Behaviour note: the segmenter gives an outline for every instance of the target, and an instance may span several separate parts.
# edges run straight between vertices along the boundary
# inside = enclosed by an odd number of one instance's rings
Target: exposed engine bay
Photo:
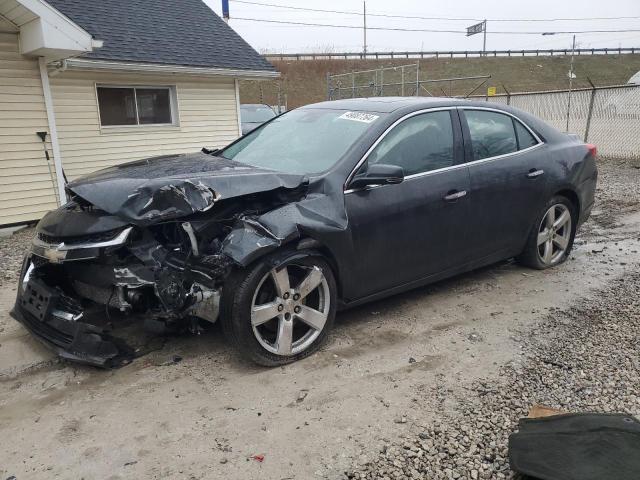
[[[299,201],[308,197],[308,182],[304,177],[251,168],[203,153],[151,159],[102,171],[68,185],[69,203],[43,217],[38,225],[30,254],[25,259],[13,316],[64,358],[105,367],[128,363],[135,355],[135,350],[113,335],[113,313],[136,319],[155,331],[197,330],[201,322],[217,322],[222,289],[232,269],[244,267],[257,257],[301,236]]]

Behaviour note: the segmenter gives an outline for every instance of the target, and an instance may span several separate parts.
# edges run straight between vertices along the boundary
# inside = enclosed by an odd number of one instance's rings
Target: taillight
[[[590,154],[595,157],[597,156],[597,149],[596,145],[592,144],[586,144]]]

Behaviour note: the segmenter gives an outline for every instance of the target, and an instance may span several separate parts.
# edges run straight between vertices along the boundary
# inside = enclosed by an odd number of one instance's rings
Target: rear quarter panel
[[[549,144],[548,149],[547,172],[549,176],[548,186],[548,198],[563,191],[571,191],[577,195],[579,216],[578,224],[582,224],[588,217],[593,206],[597,181],[597,170],[596,159],[582,142],[567,137],[563,142]]]

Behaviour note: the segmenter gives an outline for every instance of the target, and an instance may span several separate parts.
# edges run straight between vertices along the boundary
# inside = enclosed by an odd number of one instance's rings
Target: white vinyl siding
[[[232,78],[214,79],[207,77],[136,75],[121,73],[100,73],[81,71],[66,71],[50,77],[63,166],[69,179],[106,167],[151,156],[179,153],[197,152],[203,147],[222,147],[238,137],[238,123],[234,82]],[[95,85],[105,86],[110,84],[140,86],[175,86],[177,125],[122,127],[101,127]]]
[[[42,142],[35,132],[42,131],[49,131],[39,70],[37,59],[24,57],[19,52],[18,33],[0,33],[0,225],[38,220],[49,210],[56,208],[55,187],[45,158]],[[51,145],[47,141],[47,146],[51,160],[51,170],[54,171]]]

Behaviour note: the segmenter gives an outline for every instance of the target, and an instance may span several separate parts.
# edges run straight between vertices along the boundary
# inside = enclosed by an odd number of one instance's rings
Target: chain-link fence
[[[508,104],[539,117],[559,130],[577,134],[586,142],[596,144],[601,157],[640,158],[640,84],[609,87],[598,87],[568,91],[539,92],[504,94],[486,97],[489,102]]]
[[[413,96],[418,95],[420,73],[419,64],[412,64],[389,67],[382,67],[368,70],[356,71],[340,74],[327,74],[327,99],[334,100],[348,98],[383,96]]]
[[[383,96],[418,96],[423,95],[452,97],[459,92],[466,92],[467,97],[477,91],[481,91],[481,87],[490,79],[491,75],[470,76],[435,79],[420,79],[420,65],[418,63],[389,67],[382,67],[374,69],[327,75],[327,100]]]

